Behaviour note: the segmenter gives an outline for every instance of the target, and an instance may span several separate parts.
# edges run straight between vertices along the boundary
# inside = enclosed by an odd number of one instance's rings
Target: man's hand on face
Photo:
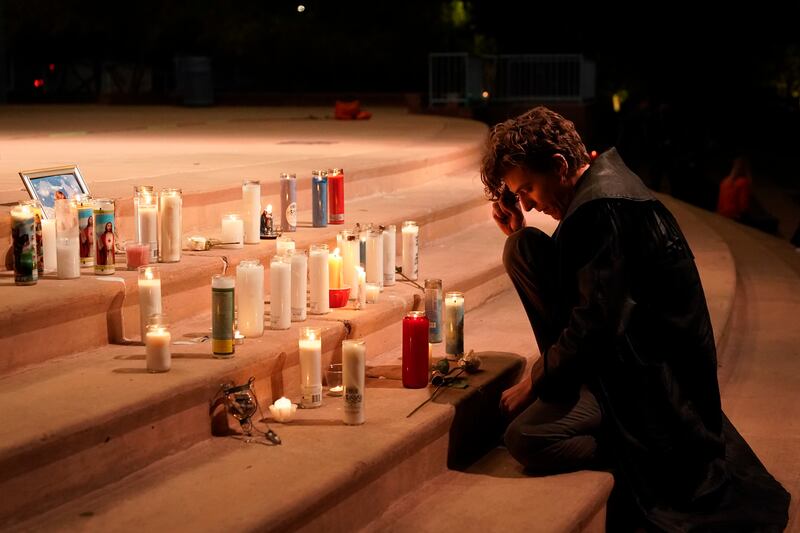
[[[507,236],[525,227],[525,220],[519,203],[515,195],[505,189],[499,201],[493,202],[493,218],[500,229]]]
[[[519,383],[506,390],[502,394],[500,404],[501,410],[511,418],[515,417],[532,403],[534,398],[532,394],[532,381],[530,375],[525,375]]]

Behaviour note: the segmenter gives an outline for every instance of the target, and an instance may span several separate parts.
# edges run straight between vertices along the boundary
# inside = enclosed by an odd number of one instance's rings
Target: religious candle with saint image
[[[454,356],[461,356],[464,352],[464,294],[461,292],[448,292],[445,296],[445,317],[444,321],[446,348],[446,354]]]
[[[95,248],[95,263],[94,270],[96,275],[109,275],[115,273],[115,257],[116,239],[115,208],[114,199],[95,199],[94,206]],[[157,240],[154,223],[152,237]],[[140,217],[142,214],[142,208],[140,204]],[[153,213],[155,216],[155,208],[153,204]],[[158,245],[151,242],[152,247]],[[153,258],[151,249],[151,260]]]
[[[79,194],[74,197],[77,205],[79,232],[79,245],[80,262],[82,266],[94,266],[95,262],[94,241],[95,237],[94,218],[94,206],[91,197],[87,195]],[[137,224],[137,233],[138,231],[138,222]]]
[[[36,237],[35,232],[35,222],[33,210],[27,205],[19,205],[11,208],[11,228],[15,285],[35,285],[38,279]]]

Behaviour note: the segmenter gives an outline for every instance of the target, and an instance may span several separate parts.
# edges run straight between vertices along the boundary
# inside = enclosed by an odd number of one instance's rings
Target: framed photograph
[[[42,204],[45,218],[54,218],[54,207],[56,198],[71,198],[79,194],[90,194],[77,165],[68,166],[22,171],[19,174],[32,199],[38,200]]]

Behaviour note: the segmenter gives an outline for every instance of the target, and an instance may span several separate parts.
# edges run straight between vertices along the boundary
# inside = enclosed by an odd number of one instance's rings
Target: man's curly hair
[[[496,125],[490,132],[486,145],[481,168],[481,176],[487,199],[497,202],[503,194],[505,189],[503,178],[512,168],[519,167],[538,172],[544,172],[552,169],[554,154],[561,154],[566,160],[569,166],[570,172],[590,162],[588,153],[572,122],[543,106],[539,106],[517,117]]]

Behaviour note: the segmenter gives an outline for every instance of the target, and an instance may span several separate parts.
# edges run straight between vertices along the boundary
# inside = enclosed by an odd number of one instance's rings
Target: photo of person
[[[25,186],[32,198],[39,201],[43,208],[43,217],[49,219],[55,218],[55,200],[60,199],[71,199],[80,194],[88,194],[87,188],[77,166],[25,171],[19,172]]]

